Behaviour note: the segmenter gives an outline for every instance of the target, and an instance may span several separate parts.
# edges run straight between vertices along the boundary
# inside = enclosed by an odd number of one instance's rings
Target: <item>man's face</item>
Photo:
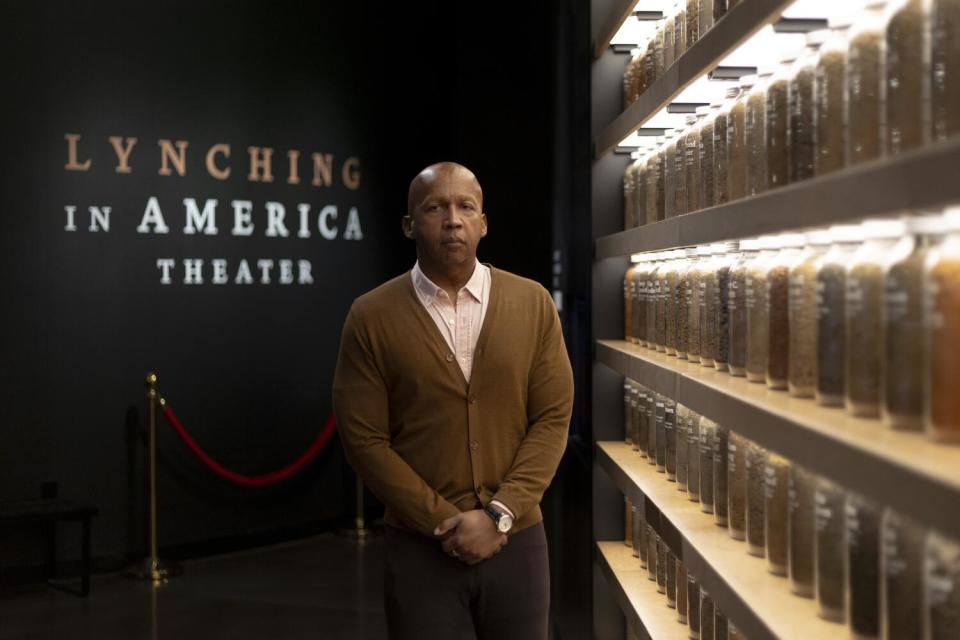
[[[417,191],[413,199],[411,213],[403,219],[403,230],[407,237],[416,240],[419,259],[439,268],[473,263],[476,259],[476,249],[481,238],[486,235],[487,227],[486,217],[482,210],[482,195],[475,178],[468,172],[461,170],[435,171]]]

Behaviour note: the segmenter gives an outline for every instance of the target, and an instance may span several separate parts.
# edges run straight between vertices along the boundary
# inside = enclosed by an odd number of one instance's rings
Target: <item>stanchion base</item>
[[[137,563],[127,569],[124,573],[125,577],[138,580],[148,580],[157,583],[165,582],[182,574],[182,568],[176,563],[160,559],[154,561],[150,558],[145,558],[144,560]]]

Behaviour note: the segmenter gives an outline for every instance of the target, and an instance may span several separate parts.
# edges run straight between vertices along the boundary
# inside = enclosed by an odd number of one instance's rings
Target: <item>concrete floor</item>
[[[363,545],[332,535],[323,535],[294,543],[184,563],[184,575],[156,589],[146,583],[132,581],[116,575],[94,577],[89,598],[84,599],[51,589],[0,596],[0,640],[80,639],[101,640],[183,640],[221,638],[236,640],[261,640],[265,638],[351,640],[387,638],[382,602],[382,538],[377,537]]]

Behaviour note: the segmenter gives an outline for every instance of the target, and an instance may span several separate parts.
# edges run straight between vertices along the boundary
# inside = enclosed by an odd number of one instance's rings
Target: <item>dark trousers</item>
[[[550,586],[546,536],[541,522],[510,537],[508,543],[497,555],[473,567],[444,554],[438,541],[387,526],[385,534],[385,606],[390,640],[458,640],[476,638],[480,640],[547,640]]]

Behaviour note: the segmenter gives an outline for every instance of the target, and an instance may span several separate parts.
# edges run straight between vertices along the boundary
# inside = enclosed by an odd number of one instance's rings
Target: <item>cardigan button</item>
[[[446,356],[446,360],[449,362],[452,362],[455,358],[453,354],[452,353],[448,353]]]

